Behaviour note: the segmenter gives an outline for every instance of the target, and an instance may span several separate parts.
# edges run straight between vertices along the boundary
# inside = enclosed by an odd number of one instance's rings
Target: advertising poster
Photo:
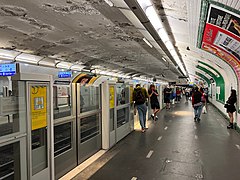
[[[109,103],[110,109],[113,108],[114,108],[115,104],[115,93],[114,86],[111,86],[110,84],[109,89]]]
[[[58,86],[57,89],[57,106],[68,106],[68,105],[69,101],[68,103],[69,94],[68,90],[69,90],[67,86]]]
[[[134,89],[132,85],[130,85],[130,103],[134,102],[133,101],[133,93]]]
[[[240,15],[220,7],[210,4],[209,10],[205,26],[201,47],[202,49],[215,55],[227,62],[231,66],[235,72],[240,82]],[[240,88],[238,91],[240,92]]]
[[[211,53],[216,55],[231,64],[235,71],[239,71],[238,66],[239,66],[240,56],[240,20],[239,15],[235,14],[234,13],[213,5],[210,5],[207,21],[206,25],[205,26],[203,38],[202,43],[202,49],[203,49]]]
[[[42,128],[47,126],[47,87],[45,86],[31,86],[31,114],[32,130],[34,130]]]

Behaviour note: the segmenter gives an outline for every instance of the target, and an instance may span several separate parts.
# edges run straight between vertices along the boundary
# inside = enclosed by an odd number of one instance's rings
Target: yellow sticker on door
[[[114,108],[115,104],[115,93],[114,86],[110,85],[109,88],[109,103],[110,109],[113,108]]]
[[[42,128],[47,126],[47,87],[45,86],[31,86],[31,114],[32,130],[34,130]]]

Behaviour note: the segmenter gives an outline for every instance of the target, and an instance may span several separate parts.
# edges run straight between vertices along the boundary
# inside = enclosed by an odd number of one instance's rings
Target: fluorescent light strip
[[[162,61],[163,59],[166,63],[168,61],[163,57],[162,56]]]
[[[152,48],[153,47],[149,41],[145,38],[143,38],[143,40],[148,46]]]
[[[182,64],[182,63],[179,58],[180,57],[176,58],[177,54],[175,49],[169,38],[167,33],[166,30],[165,30],[161,20],[160,19],[157,12],[154,7],[153,2],[152,4],[151,0],[137,0],[137,1],[143,10],[153,26],[158,33],[161,39],[165,44],[168,49],[168,50],[172,56],[178,64]],[[185,75],[186,75],[186,72],[182,65],[180,68]]]
[[[110,0],[103,0],[111,7],[115,6],[114,5],[112,1]]]

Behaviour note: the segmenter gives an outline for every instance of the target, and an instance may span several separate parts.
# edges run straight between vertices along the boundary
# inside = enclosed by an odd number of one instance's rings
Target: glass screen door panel
[[[6,180],[17,179],[15,180],[20,179],[20,143],[18,142],[16,142],[14,143],[0,147],[0,179]]]
[[[80,124],[80,133],[81,131],[80,136],[81,136],[80,139],[81,139],[80,142],[83,143],[88,140],[100,134],[100,127],[99,114],[97,114],[87,117],[81,119]]]
[[[63,124],[57,125],[54,128],[54,156],[56,156],[60,155],[65,152],[71,149],[72,149],[72,143],[73,145],[72,138],[72,129],[73,124],[72,122],[68,122]]]
[[[33,130],[32,133],[32,173],[33,175],[43,170],[48,167],[47,154],[47,129],[45,128],[40,128],[42,129]]]
[[[29,109],[30,119],[29,130],[31,133],[31,147],[29,147],[31,151],[30,155],[31,171],[30,173],[33,179],[46,178],[50,178],[50,168],[49,161],[50,157],[49,156],[50,152],[49,148],[50,138],[50,130],[49,126],[50,112],[50,105],[49,84],[47,83],[33,82],[35,83],[28,83],[29,97]]]
[[[100,95],[99,87],[91,86],[81,86],[80,89],[80,113],[82,113],[94,110],[98,110],[100,106],[100,101],[99,103]]]

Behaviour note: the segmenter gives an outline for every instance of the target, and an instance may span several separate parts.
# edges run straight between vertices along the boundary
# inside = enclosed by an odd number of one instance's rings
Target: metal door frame
[[[125,137],[125,136],[129,134],[131,130],[130,129],[130,93],[129,94],[128,101],[129,99],[128,103],[122,105],[118,105],[117,107],[117,93],[116,89],[117,83],[115,85],[115,101],[114,116],[115,138],[115,144]],[[118,129],[117,124],[117,111],[121,109],[125,109],[123,108],[128,108],[129,115],[128,116],[128,122],[120,127]],[[128,88],[130,92],[130,85],[129,84],[125,84],[128,85]]]
[[[77,129],[76,122],[76,90],[75,83],[71,83],[70,87],[71,95],[71,105],[72,107],[71,112],[71,116],[69,116],[57,119],[53,119],[54,123],[54,127],[60,125],[67,123],[72,123],[72,129],[71,133],[72,141],[72,148],[63,153],[56,156],[56,157],[54,156],[55,167],[55,178],[60,178],[57,176],[61,176],[60,177],[66,173],[70,170],[77,166],[77,143],[76,136],[77,138],[76,129]],[[68,159],[68,161],[70,157],[72,159],[72,163],[70,164],[65,163],[67,167],[67,168],[64,169],[64,172],[61,172],[63,171],[56,172],[58,170],[57,166],[61,163],[64,163],[64,160]],[[61,166],[60,169],[61,170]]]
[[[27,135],[28,133],[27,139],[27,143],[28,171],[28,175],[29,179],[41,179],[53,176],[52,165],[52,161],[54,157],[52,156],[53,144],[53,139],[51,134],[53,133],[53,126],[51,122],[52,116],[52,105],[53,107],[51,95],[52,94],[50,89],[51,85],[49,80],[45,82],[36,80],[37,81],[26,81],[27,104],[27,121],[28,119],[27,126]],[[32,133],[31,124],[31,118],[30,114],[31,110],[30,103],[31,105],[30,91],[31,93],[30,88],[33,85],[38,85],[47,86],[47,128],[46,126],[47,132],[47,168],[46,168],[40,172],[34,175],[32,175],[32,143],[31,138]]]
[[[101,86],[98,86],[99,90],[98,89],[99,95],[99,109],[89,111],[81,113],[80,110],[81,103],[80,100],[81,91],[81,87],[79,83],[75,83],[76,89],[75,87],[76,95],[76,132],[77,148],[76,153],[77,151],[77,158],[78,164],[80,164],[85,160],[98,151],[98,150],[90,152],[89,155],[88,155],[81,157],[80,156],[81,149],[80,147],[85,145],[87,144],[91,144],[91,140],[92,141],[95,139],[98,143],[98,139],[100,141],[99,150],[102,148],[102,118],[101,97]],[[80,127],[80,123],[81,119],[87,117],[91,116],[93,115],[98,115],[99,117],[99,129],[100,133],[96,136],[91,138],[85,142],[81,143],[80,134],[81,134]]]

